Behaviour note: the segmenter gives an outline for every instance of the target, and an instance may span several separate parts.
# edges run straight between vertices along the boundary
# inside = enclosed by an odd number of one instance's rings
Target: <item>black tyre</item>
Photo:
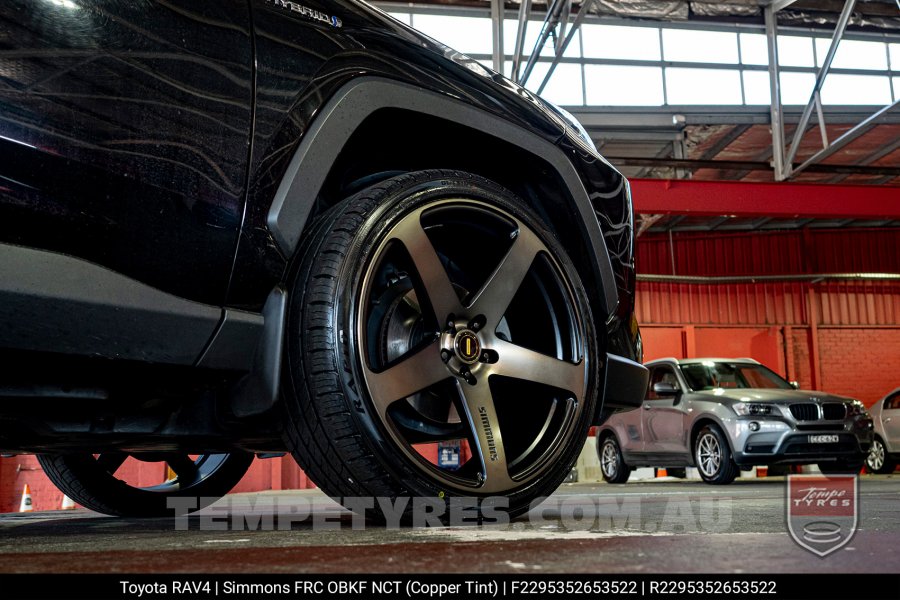
[[[626,465],[620,448],[614,436],[610,435],[602,439],[598,448],[598,452],[600,461],[602,478],[607,482],[614,484],[622,484],[626,483],[630,476],[632,469]]]
[[[176,511],[168,506],[169,498],[197,498],[196,505],[187,509],[189,513],[202,509],[229,492],[245,474],[253,460],[253,454],[243,452],[200,455],[197,459],[182,453],[136,454],[132,455],[122,452],[112,452],[97,455],[85,454],[38,455],[38,460],[47,475],[60,491],[76,502],[94,511],[115,516],[138,517],[154,517],[175,516]],[[175,474],[173,478],[151,487],[135,487],[116,477],[116,473],[129,456],[148,462],[165,462]]]
[[[721,430],[718,426],[711,424],[703,427],[697,435],[694,445],[694,457],[697,469],[702,479],[707,483],[720,485],[729,484],[739,475],[739,469],[733,459],[729,444]]]
[[[848,474],[850,475],[859,474],[865,463],[865,459],[852,459],[848,460],[843,460],[818,463],[817,466],[822,473],[826,475],[843,475]]]
[[[493,182],[462,172],[425,171],[394,177],[359,193],[327,212],[305,243],[292,279],[285,372],[286,443],[302,468],[331,497],[442,497],[445,511],[454,498],[492,498],[491,507],[515,515],[527,510],[531,501],[554,491],[571,470],[585,441],[597,393],[597,344],[583,286],[561,246],[524,203]],[[460,448],[457,464],[432,460],[439,444]],[[382,517],[378,504],[371,516]]]
[[[882,439],[876,436],[873,441],[866,459],[866,472],[874,474],[888,474],[893,473],[896,468],[896,462],[889,455]]]

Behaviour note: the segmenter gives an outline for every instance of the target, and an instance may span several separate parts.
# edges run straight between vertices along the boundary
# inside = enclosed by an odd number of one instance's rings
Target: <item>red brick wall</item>
[[[62,495],[42,472],[35,456],[19,456],[11,458],[0,459],[3,463],[2,470],[3,474],[0,478],[0,512],[14,512],[19,510],[20,503],[25,485],[29,485],[32,497],[34,510],[52,510],[59,509],[62,501]]]
[[[234,492],[245,492],[265,490],[292,489],[303,489],[312,488],[316,486],[299,467],[290,454],[280,458],[256,459],[242,481],[235,487]]]
[[[823,383],[822,388],[831,392],[856,398],[869,406],[900,385],[900,328],[819,328],[820,359]]]
[[[801,389],[812,389],[813,385],[813,378],[810,346],[812,341],[810,339],[811,333],[809,328],[793,328],[792,333],[788,337],[789,352],[792,362],[786,372],[787,377],[791,380],[799,383]]]
[[[15,466],[14,459],[10,459],[0,458],[0,512],[9,512],[12,508],[11,499],[14,495],[15,483]],[[18,509],[17,505],[14,510]]]
[[[900,327],[819,327],[817,331],[819,342],[819,358],[822,381],[818,386],[814,384],[814,366],[811,354],[812,330],[808,327],[761,328],[745,327],[708,327],[694,326],[696,341],[696,351],[692,357],[715,356],[735,357],[744,356],[758,360],[790,380],[796,380],[802,389],[817,389],[858,399],[869,406],[900,385]],[[683,337],[691,327],[656,327],[646,325],[642,332],[648,360],[668,356],[682,357]]]

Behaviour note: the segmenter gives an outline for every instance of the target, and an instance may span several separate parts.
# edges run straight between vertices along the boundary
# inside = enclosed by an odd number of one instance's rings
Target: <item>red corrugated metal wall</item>
[[[858,398],[869,405],[900,384],[900,282],[869,279],[857,281],[794,281],[727,284],[661,283],[642,282],[638,284],[637,313],[642,326],[647,359],[665,356],[750,356],[768,364],[807,389],[821,389]],[[857,229],[751,233],[685,233],[642,236],[638,244],[638,273],[709,277],[730,276],[806,275],[825,273],[900,273],[900,229]]]
[[[637,265],[640,273],[710,276],[745,275],[778,275],[811,273],[900,272],[900,249],[898,245],[898,230],[891,228],[868,229],[856,228],[844,230],[809,229],[786,231],[729,233],[707,232],[663,234],[642,235],[637,243]]]

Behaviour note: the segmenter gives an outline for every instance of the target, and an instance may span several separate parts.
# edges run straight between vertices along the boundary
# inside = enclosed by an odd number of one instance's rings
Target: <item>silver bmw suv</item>
[[[823,473],[856,473],[861,469],[873,439],[873,422],[862,403],[854,399],[798,389],[765,366],[751,359],[680,359],[668,358],[647,363],[650,373],[648,392],[641,408],[613,415],[597,432],[597,444],[603,478],[609,483],[624,483],[635,467],[696,467],[705,482],[715,484],[731,483],[742,469],[749,470],[752,465],[777,465],[816,464]]]

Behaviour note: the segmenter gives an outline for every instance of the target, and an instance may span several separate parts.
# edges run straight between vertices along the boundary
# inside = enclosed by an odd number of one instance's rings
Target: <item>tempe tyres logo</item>
[[[822,558],[847,544],[852,538],[856,531],[858,523],[858,477],[854,475],[836,475],[832,476],[812,475],[789,475],[787,481],[787,524],[789,533],[797,544]]]

